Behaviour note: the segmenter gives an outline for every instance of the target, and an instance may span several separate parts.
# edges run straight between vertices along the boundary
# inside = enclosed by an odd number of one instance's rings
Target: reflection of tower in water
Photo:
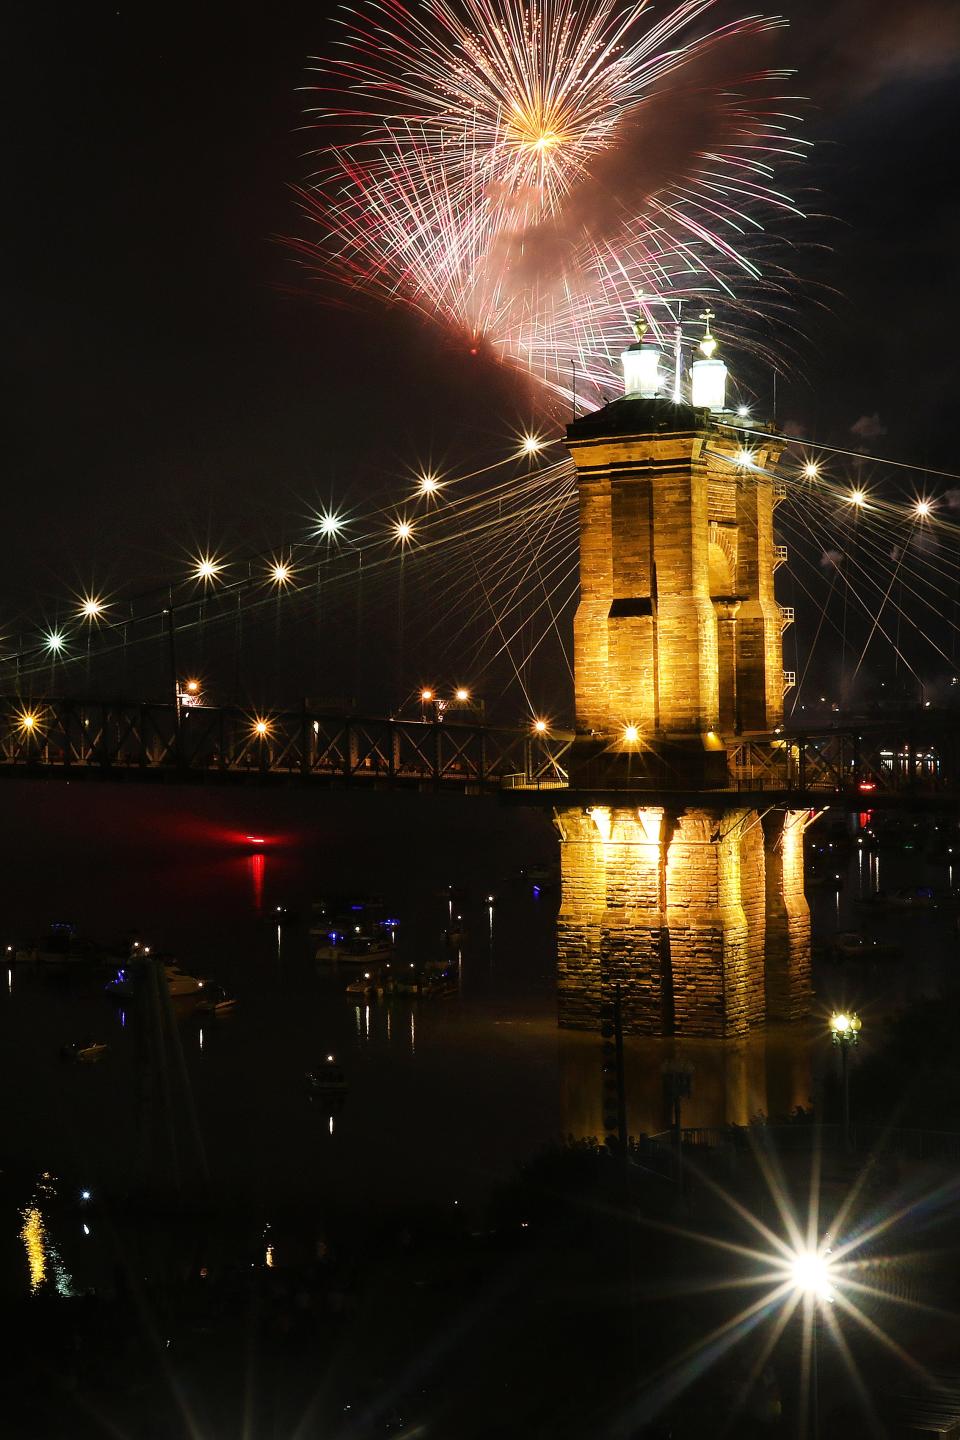
[[[664,1062],[685,1061],[694,1067],[690,1099],[683,1101],[684,1127],[716,1129],[731,1125],[745,1125],[760,1115],[777,1120],[811,1104],[813,1092],[812,1049],[807,1026],[775,1026],[735,1040],[720,1041],[626,1036],[624,1053],[628,1135],[659,1134],[670,1125],[670,1109],[663,1082]],[[562,1029],[559,1034],[561,1133],[578,1138],[604,1136],[602,1052],[597,1036]]]

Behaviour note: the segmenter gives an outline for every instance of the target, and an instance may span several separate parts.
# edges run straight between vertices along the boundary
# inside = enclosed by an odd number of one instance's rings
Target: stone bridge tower
[[[739,803],[728,777],[728,747],[747,736],[773,750],[783,718],[782,632],[790,617],[775,599],[774,572],[783,553],[774,545],[773,514],[783,486],[771,476],[781,450],[767,428],[755,433],[722,407],[725,366],[714,358],[709,323],[693,368],[693,404],[661,397],[660,348],[639,339],[624,355],[625,395],[568,426],[568,445],[577,469],[580,515],[580,600],[574,630],[577,737],[571,767],[571,787],[582,800],[559,811],[564,896],[559,921],[560,1023],[590,1029],[599,1022],[606,993],[619,983],[626,1028],[653,1034],[731,1035],[772,1018],[793,1018],[806,1011],[809,989],[809,917],[803,890],[803,813]]]

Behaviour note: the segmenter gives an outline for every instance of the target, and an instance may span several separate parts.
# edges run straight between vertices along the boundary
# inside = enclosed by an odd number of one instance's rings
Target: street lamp
[[[816,1440],[819,1434],[819,1317],[821,1305],[833,1303],[836,1291],[832,1282],[833,1261],[829,1247],[823,1245],[816,1249],[797,1250],[791,1258],[789,1266],[789,1280],[796,1297],[803,1301],[811,1322],[810,1374],[811,1394],[809,1434]]]
[[[849,1057],[849,1051],[858,1041],[862,1023],[855,1011],[842,1011],[831,1014],[829,1025],[834,1045],[839,1047],[841,1058],[843,1101],[843,1138],[845,1151],[850,1149]]]

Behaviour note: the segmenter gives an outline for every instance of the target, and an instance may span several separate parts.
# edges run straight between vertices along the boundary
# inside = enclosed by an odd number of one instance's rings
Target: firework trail
[[[321,94],[329,102],[309,112],[333,137],[317,152],[318,170],[297,193],[318,234],[290,242],[310,268],[338,285],[415,309],[453,334],[476,354],[481,348],[564,394],[571,361],[598,388],[604,385],[638,296],[655,331],[671,333],[680,302],[723,294],[749,330],[755,314],[783,302],[783,275],[775,260],[762,269],[758,261],[773,246],[764,229],[771,216],[799,215],[791,199],[773,184],[778,168],[802,158],[803,144],[790,136],[789,98],[774,93],[788,73],[755,65],[756,51],[784,21],[757,15],[694,33],[719,0],[685,0],[653,24],[647,5],[596,0],[430,0],[413,10],[395,0],[371,0],[350,11],[338,56],[325,64]]]

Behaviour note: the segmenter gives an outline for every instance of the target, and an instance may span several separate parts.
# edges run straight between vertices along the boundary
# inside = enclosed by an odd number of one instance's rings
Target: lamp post
[[[832,1262],[829,1249],[822,1246],[818,1249],[802,1250],[794,1254],[790,1263],[789,1276],[795,1294],[803,1301],[811,1320],[810,1383],[810,1418],[805,1430],[813,1440],[817,1440],[819,1433],[819,1322],[820,1306],[833,1302],[835,1292],[832,1280]]]
[[[843,1099],[843,1141],[845,1152],[850,1150],[849,1053],[850,1049],[857,1044],[862,1023],[855,1011],[833,1012],[829,1021],[833,1043],[840,1049]]]

